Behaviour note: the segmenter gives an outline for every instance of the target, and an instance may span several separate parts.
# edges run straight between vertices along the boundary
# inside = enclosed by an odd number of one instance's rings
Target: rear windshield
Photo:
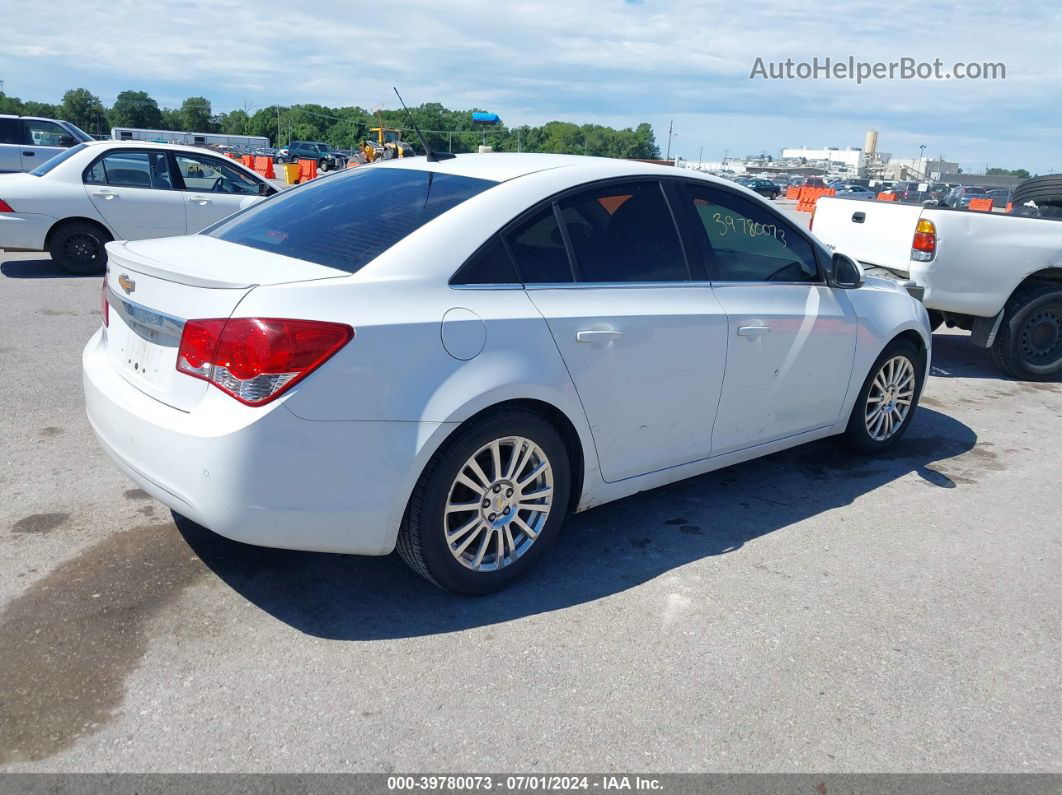
[[[39,177],[45,175],[57,166],[82,150],[86,147],[86,143],[80,143],[71,147],[49,159],[28,173]]]
[[[492,181],[419,170],[376,167],[371,166],[346,171],[279,194],[204,232],[209,235],[230,242],[319,264],[353,273],[399,241],[448,210],[496,184]]]

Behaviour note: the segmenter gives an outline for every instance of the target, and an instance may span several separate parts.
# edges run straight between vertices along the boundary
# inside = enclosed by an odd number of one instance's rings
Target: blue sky
[[[52,0],[46,13],[25,14],[3,33],[0,72],[7,94],[56,102],[67,87],[86,86],[109,103],[123,88],[145,89],[165,105],[177,105],[186,95],[206,95],[218,110],[304,101],[333,105],[391,103],[391,86],[397,84],[408,102],[439,101],[450,107],[486,107],[511,125],[559,119],[624,126],[650,121],[664,150],[669,119],[676,124],[671,153],[695,158],[703,145],[705,159],[798,146],[861,146],[867,128],[879,129],[879,148],[900,157],[917,157],[920,145],[971,170],[986,166],[1062,171],[1059,129],[1062,118],[1062,3],[1043,1],[1002,3],[854,0],[842,4],[797,0],[748,2],[505,2],[403,0],[398,6],[321,1],[304,4],[266,0],[169,0],[160,4],[126,0]],[[888,80],[865,83],[831,80],[766,81],[748,78],[755,61],[849,57],[867,61],[922,60],[1003,62],[1006,80]]]

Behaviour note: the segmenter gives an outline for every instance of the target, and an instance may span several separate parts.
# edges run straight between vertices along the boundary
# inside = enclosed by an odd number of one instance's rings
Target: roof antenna
[[[437,162],[450,159],[455,158],[455,154],[448,152],[441,152],[437,153],[432,150],[427,143],[423,135],[417,126],[415,121],[411,113],[401,97],[396,87],[392,87],[398,97],[409,118],[410,123],[414,130],[426,154],[426,160],[429,162]]]

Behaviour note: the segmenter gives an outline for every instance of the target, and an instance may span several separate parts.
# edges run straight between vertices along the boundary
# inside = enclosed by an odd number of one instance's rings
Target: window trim
[[[489,235],[485,240],[454,272],[448,281],[448,286],[454,289],[480,288],[491,289],[490,285],[468,284],[455,284],[454,280],[465,266],[495,235],[499,235],[517,276],[521,281],[515,284],[524,289],[551,289],[574,288],[588,289],[622,287],[628,288],[702,286],[708,285],[707,275],[699,264],[696,269],[690,255],[688,233],[684,230],[674,206],[672,192],[667,183],[677,181],[674,177],[645,174],[634,174],[599,179],[566,188],[542,199],[518,214]],[[683,281],[636,282],[578,282],[577,261],[558,206],[560,201],[586,191],[611,185],[629,184],[633,182],[657,182],[670,216],[690,279]],[[522,223],[549,206],[552,207],[565,247],[573,280],[569,282],[527,282],[511,249],[509,237]],[[512,284],[498,285],[503,289],[512,289]]]
[[[152,185],[146,186],[138,186],[112,185],[108,182],[102,183],[91,182],[87,181],[87,174],[101,161],[112,154],[121,152],[131,154],[139,153],[152,154],[167,154],[166,150],[159,150],[148,147],[124,148],[126,147],[108,149],[93,159],[82,171],[82,185],[104,185],[110,187],[125,189],[171,191],[176,190],[173,186],[173,169],[175,164],[167,157],[167,167],[170,171],[171,177],[171,186],[167,188],[156,187]]]
[[[828,284],[823,263],[821,247],[809,234],[770,205],[764,202],[763,209],[786,225],[787,230],[792,230],[810,246],[817,270],[817,279],[813,281],[767,281],[763,280],[747,281],[724,280],[712,278],[714,274],[709,271],[707,275],[712,286],[767,285],[793,285],[822,286]],[[676,182],[688,186],[712,189],[748,202],[755,201],[745,194],[714,182],[677,177],[671,177]],[[703,224],[699,218],[694,219],[690,210],[686,209],[687,223]],[[704,253],[701,248],[702,245],[698,237],[697,247],[704,260]],[[706,269],[715,264],[713,260],[703,265]],[[706,230],[703,235],[707,237]]]

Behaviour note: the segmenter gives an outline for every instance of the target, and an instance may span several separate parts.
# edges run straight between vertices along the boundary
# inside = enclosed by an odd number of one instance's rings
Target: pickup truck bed
[[[922,287],[926,306],[935,322],[972,331],[975,344],[991,349],[997,365],[1013,376],[1035,380],[1051,379],[1062,373],[1062,223],[1055,219],[830,197],[819,198],[812,220],[813,232],[830,248],[850,256],[866,266],[879,266]]]

